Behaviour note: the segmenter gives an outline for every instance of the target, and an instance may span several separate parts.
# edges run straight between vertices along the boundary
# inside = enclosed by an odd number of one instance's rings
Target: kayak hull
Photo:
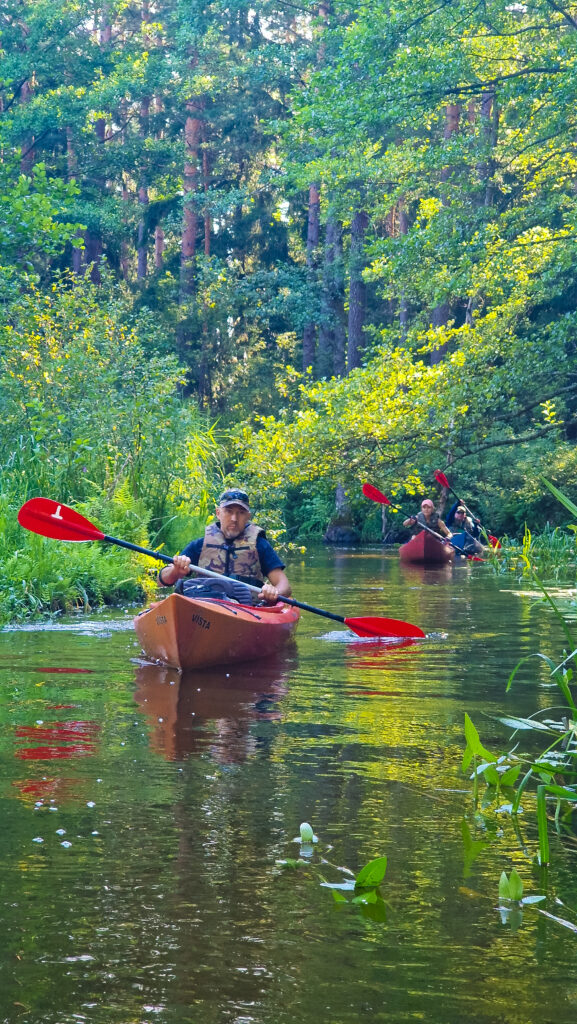
[[[165,599],[153,605],[134,619],[134,627],[146,656],[152,660],[184,670],[249,661],[275,653],[285,644],[294,631],[300,616],[300,610],[280,602],[275,606],[252,607],[241,605],[232,601],[212,599],[202,601],[172,593]]]
[[[434,565],[445,564],[453,559],[455,552],[451,545],[443,543],[426,531],[422,530],[399,548],[399,556],[401,561],[409,563],[430,564]]]

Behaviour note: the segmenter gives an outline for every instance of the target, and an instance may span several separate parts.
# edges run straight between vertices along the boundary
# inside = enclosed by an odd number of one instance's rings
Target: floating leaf
[[[497,716],[497,720],[507,726],[516,730],[531,730],[549,733],[553,731],[550,727],[536,719],[529,719],[520,717],[504,716]]]
[[[371,861],[361,870],[355,880],[355,888],[366,888],[378,886],[384,878],[386,872],[387,862],[387,856],[382,856]]]

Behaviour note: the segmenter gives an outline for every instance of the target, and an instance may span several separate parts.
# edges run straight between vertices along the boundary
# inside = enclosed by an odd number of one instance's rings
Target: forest
[[[6,621],[43,609],[136,597],[151,578],[149,566],[103,548],[49,545],[19,529],[15,514],[25,499],[42,494],[72,504],[109,532],[173,552],[201,529],[222,486],[234,482],[248,488],[272,538],[288,545],[321,539],[338,506],[364,540],[381,539],[380,510],[363,499],[360,485],[367,479],[406,505],[438,492],[433,473],[442,468],[495,532],[513,537],[567,523],[566,513],[542,483],[543,475],[576,500],[577,366],[574,343],[577,320],[577,14],[574,5],[550,0],[506,4],[499,0],[326,0],[310,5],[284,0],[157,0],[6,0],[0,12],[0,416],[1,620]]]

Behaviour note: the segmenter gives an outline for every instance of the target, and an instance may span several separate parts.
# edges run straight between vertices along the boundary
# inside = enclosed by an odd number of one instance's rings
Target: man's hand
[[[189,557],[184,555],[175,555],[173,561],[173,566],[175,571],[175,578],[178,579],[183,578],[189,575],[191,561]]]
[[[277,602],[279,595],[278,589],[270,583],[266,582],[263,586],[260,592],[259,597],[269,604],[274,604]]]

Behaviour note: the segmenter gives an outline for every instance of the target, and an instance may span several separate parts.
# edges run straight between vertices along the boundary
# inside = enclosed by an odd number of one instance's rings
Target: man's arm
[[[290,597],[291,591],[291,587],[288,579],[283,569],[278,568],[276,569],[271,569],[268,574],[268,582],[264,583],[259,596],[268,603],[273,604],[277,601],[280,596]]]

